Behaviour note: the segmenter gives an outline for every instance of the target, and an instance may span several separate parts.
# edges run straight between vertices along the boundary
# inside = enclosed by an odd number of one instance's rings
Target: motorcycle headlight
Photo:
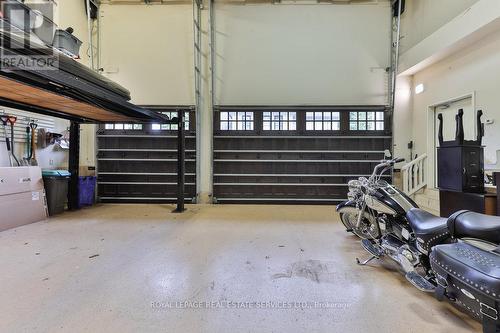
[[[359,180],[352,180],[348,182],[348,199],[350,200],[354,200],[358,197],[360,193],[360,189],[361,183]]]
[[[350,191],[360,190],[359,189],[361,185],[361,182],[358,180],[351,180],[348,183],[349,192]]]

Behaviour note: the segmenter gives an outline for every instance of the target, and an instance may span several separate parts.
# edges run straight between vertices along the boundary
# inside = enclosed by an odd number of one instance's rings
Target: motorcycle
[[[500,217],[488,216],[468,211],[460,211],[447,218],[438,217],[420,209],[416,203],[402,191],[382,179],[383,175],[404,159],[397,158],[381,161],[374,169],[372,175],[368,178],[362,177],[348,182],[348,200],[337,205],[337,211],[346,230],[360,238],[363,247],[371,256],[363,261],[356,258],[357,263],[363,266],[375,259],[388,258],[396,262],[408,281],[420,291],[434,293],[438,300],[448,299],[482,322],[484,333],[500,332],[500,322],[498,314],[500,310]]]

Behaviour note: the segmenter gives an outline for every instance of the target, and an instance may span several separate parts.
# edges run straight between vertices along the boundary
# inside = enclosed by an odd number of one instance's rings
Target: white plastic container
[[[82,41],[81,41],[71,33],[65,30],[58,29],[55,33],[53,42],[52,46],[64,52],[69,53],[72,55],[77,56],[79,55],[79,51],[82,44]]]

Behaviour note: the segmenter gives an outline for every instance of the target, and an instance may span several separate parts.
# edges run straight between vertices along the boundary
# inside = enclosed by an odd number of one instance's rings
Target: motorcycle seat
[[[500,217],[486,215],[469,211],[463,211],[459,211],[450,216],[447,223],[450,233],[454,238],[469,237],[484,240],[496,244],[500,244]]]
[[[447,219],[436,216],[428,212],[421,209],[416,208],[412,208],[407,214],[407,218],[414,232],[418,234],[422,234],[435,233],[439,231],[443,230],[447,228]]]
[[[406,217],[417,239],[417,246],[423,253],[428,253],[433,246],[449,238],[449,234],[447,224],[447,219],[439,217],[421,209],[413,208],[407,212]]]

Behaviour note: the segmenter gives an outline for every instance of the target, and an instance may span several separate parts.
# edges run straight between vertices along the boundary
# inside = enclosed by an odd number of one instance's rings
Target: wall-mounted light
[[[421,83],[415,86],[415,93],[418,94],[422,93],[424,90],[424,85],[425,84]]]

